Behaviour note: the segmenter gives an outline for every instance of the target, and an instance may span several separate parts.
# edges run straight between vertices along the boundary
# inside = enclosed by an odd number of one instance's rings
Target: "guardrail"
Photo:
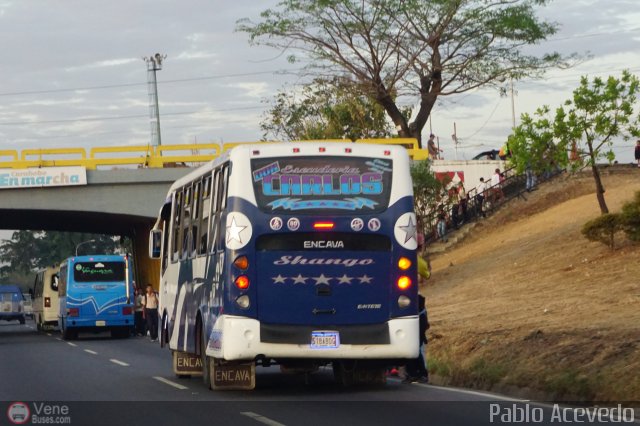
[[[127,146],[118,146],[83,148],[54,148],[11,150],[0,150],[0,168],[22,169],[27,168],[67,166],[82,166],[91,170],[99,167],[130,166],[157,168],[186,166],[210,161],[217,157],[225,151],[239,145],[260,142],[233,142],[220,145],[216,143],[150,146],[151,145]],[[417,140],[405,138],[395,138],[391,139],[360,139],[354,143],[364,143],[400,145],[406,148],[409,155],[413,160],[423,160],[428,158],[428,150],[419,148]],[[353,142],[349,140],[323,140],[320,142]],[[310,141],[295,141],[299,142],[312,142]]]

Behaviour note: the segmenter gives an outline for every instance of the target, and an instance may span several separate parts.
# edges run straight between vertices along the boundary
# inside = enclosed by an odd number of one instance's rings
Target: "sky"
[[[275,93],[286,85],[291,89],[304,81],[296,75],[301,65],[289,64],[279,51],[263,46],[249,46],[247,34],[235,32],[236,20],[243,18],[257,18],[261,11],[276,4],[276,0],[249,1],[195,0],[136,0],[105,2],[78,0],[53,1],[29,0],[0,0],[0,46],[3,56],[0,63],[0,149],[146,145],[150,140],[149,103],[146,57],[159,53],[166,56],[162,70],[157,73],[162,144],[255,141],[262,137],[259,125]],[[581,75],[598,76],[619,75],[624,68],[640,75],[640,9],[636,0],[554,0],[549,6],[539,9],[540,16],[560,24],[560,31],[548,41],[531,49],[537,53],[550,52],[590,54],[590,58],[574,68],[549,72],[544,79],[514,82],[514,96],[501,97],[494,89],[479,90],[439,100],[423,134],[436,133],[446,159],[469,159],[482,150],[500,147],[510,132],[513,117],[512,100],[517,123],[521,113],[533,111],[544,103],[556,107],[569,98]],[[632,162],[632,142],[617,143],[615,150],[620,162]],[[454,125],[460,142],[456,150],[452,141]]]

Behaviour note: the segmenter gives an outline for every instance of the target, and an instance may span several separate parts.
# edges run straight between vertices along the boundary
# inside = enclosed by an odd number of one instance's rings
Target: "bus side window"
[[[61,266],[59,274],[60,278],[58,288],[59,296],[62,297],[66,296],[67,284],[67,265],[66,263],[62,266]]]
[[[191,186],[187,186],[185,189],[185,195],[184,200],[183,213],[181,219],[181,233],[182,247],[180,255],[180,260],[185,260],[190,252],[189,240],[191,239],[190,232],[191,228],[190,227],[191,215],[193,203],[193,191]]]
[[[201,214],[200,213],[201,221],[199,228],[200,233],[198,237],[198,255],[206,254],[207,250],[209,222],[211,207],[211,192],[212,176],[210,175],[204,179],[203,184],[202,191]]]
[[[51,276],[51,281],[50,285],[52,290],[54,291],[58,291],[59,287],[59,278],[58,274],[55,274]]]
[[[222,170],[222,178],[221,201],[221,206],[220,210],[224,210],[227,206],[228,183],[229,168],[229,164],[224,164]]]
[[[202,181],[198,180],[195,184],[194,188],[193,197],[193,205],[191,219],[191,225],[189,243],[190,243],[189,252],[189,257],[192,258],[196,256],[197,243],[199,240],[199,231],[200,219],[202,200],[201,201],[202,193]]]
[[[217,249],[220,229],[220,206],[219,202],[220,192],[220,167],[214,171],[214,181],[212,185],[212,203],[211,226],[211,231],[212,233],[209,244],[210,249],[210,253],[215,253]]]
[[[180,233],[181,229],[180,224],[180,220],[183,204],[183,191],[181,190],[176,192],[173,200],[174,204],[174,215],[171,221],[171,231],[173,236],[172,241],[172,254],[171,259],[173,263],[179,260],[180,242]]]

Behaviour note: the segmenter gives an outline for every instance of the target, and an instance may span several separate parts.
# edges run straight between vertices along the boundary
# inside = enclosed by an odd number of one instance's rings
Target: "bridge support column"
[[[152,285],[155,291],[159,291],[160,269],[160,261],[156,259],[150,259],[148,253],[149,233],[153,225],[135,225],[132,244],[136,275],[136,282],[138,286],[144,289],[148,284]]]

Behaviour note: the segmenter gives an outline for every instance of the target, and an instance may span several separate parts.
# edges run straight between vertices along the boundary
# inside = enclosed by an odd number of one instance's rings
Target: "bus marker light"
[[[76,317],[79,316],[79,309],[77,308],[68,308],[67,310],[68,316],[72,317]]]
[[[254,155],[260,155],[260,151],[258,150],[253,150],[252,153]]]
[[[248,258],[245,256],[241,256],[234,260],[234,266],[241,270],[245,270],[247,269],[249,265]]]
[[[398,265],[399,269],[403,270],[407,270],[412,264],[411,260],[405,257],[401,257],[398,261]]]
[[[313,226],[315,230],[316,229],[333,229],[335,225],[334,222],[315,222]]]
[[[389,156],[391,155],[391,151],[389,150],[385,150],[384,153],[385,156]]]
[[[352,153],[352,148],[345,148],[345,153]]]
[[[402,277],[398,278],[397,285],[399,289],[403,290],[407,289],[411,286],[412,282],[410,278],[406,276],[400,276]]]
[[[398,305],[400,308],[404,308],[409,307],[411,303],[411,299],[408,297],[404,295],[401,295],[398,299]]]
[[[326,152],[326,148],[324,147],[320,147],[319,150],[319,152]]]
[[[50,297],[45,297],[44,300],[44,306],[47,307],[51,307],[51,301]]]
[[[298,153],[300,152],[300,148],[293,148],[293,153]]]
[[[245,309],[249,308],[250,304],[250,300],[248,295],[242,295],[236,299],[236,302],[239,307]]]
[[[122,311],[123,315],[132,315],[132,313],[133,311],[131,306],[123,306]]]
[[[236,277],[235,283],[236,287],[243,290],[248,288],[250,284],[250,282],[247,276],[246,275],[242,275],[237,278]]]

